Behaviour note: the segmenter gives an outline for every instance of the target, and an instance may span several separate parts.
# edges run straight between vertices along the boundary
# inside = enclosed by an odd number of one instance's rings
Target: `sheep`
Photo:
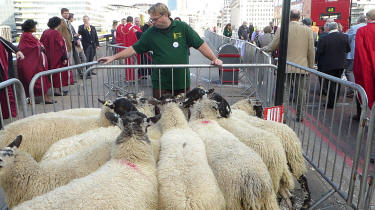
[[[288,194],[289,190],[294,189],[294,182],[288,167],[285,152],[282,144],[280,138],[272,133],[263,130],[256,127],[251,126],[247,123],[235,117],[230,115],[231,110],[229,105],[223,97],[216,93],[209,94],[209,99],[217,101],[221,118],[218,118],[213,115],[213,120],[217,121],[219,125],[233,134],[242,142],[260,155],[267,166],[273,182],[275,192],[279,192],[282,197],[291,205]],[[217,111],[212,109],[212,113]]]
[[[198,103],[194,104],[191,113],[191,118],[189,125],[201,138],[204,142],[207,154],[208,162],[213,172],[224,195],[228,209],[278,209],[275,193],[273,187],[271,178],[267,168],[260,156],[251,149],[242,143],[232,134],[218,125],[210,116],[212,113],[210,106],[217,108],[217,103],[209,100],[202,100]]]
[[[274,134],[280,137],[282,143],[285,150],[286,155],[289,167],[293,175],[301,186],[304,196],[304,205],[302,206],[308,207],[311,202],[311,195],[308,186],[307,180],[304,174],[306,171],[306,167],[303,155],[300,141],[295,132],[291,128],[284,124],[272,121],[265,120],[255,117],[254,107],[253,102],[247,99],[243,99],[235,103],[232,107],[232,115],[246,122],[255,127],[265,130]]]
[[[156,164],[153,156],[153,152],[143,126],[144,119],[144,115],[138,112],[133,111],[128,113],[120,119],[112,113],[108,113],[107,116],[112,122],[116,122],[123,132],[118,136],[113,146],[110,160],[96,171],[87,176],[73,181],[50,192],[25,202],[14,208],[15,210],[20,209],[138,209],[153,210],[157,209],[158,201],[156,170]]]
[[[65,158],[38,164],[29,154],[21,150],[15,149],[10,146],[6,147],[0,153],[0,164],[1,162],[0,173],[1,187],[4,189],[7,203],[10,208],[24,201],[29,200],[36,196],[43,194],[68,183],[73,179],[82,177],[87,175],[94,171],[110,159],[110,151],[109,142],[105,142],[100,145],[96,146],[81,154],[76,154],[65,157]],[[21,136],[17,136],[15,140],[17,142],[21,142]]]
[[[102,144],[104,142],[113,142],[116,138],[121,132],[119,128],[114,126],[110,126],[110,127],[94,129],[78,135],[62,139],[52,145],[47,151],[44,155],[40,162],[41,163],[48,161],[55,160],[62,158],[75,153],[83,153],[88,150],[92,147],[94,147],[98,144]],[[150,139],[154,152],[154,157],[157,161],[159,158],[160,143],[159,140]]]
[[[17,135],[23,135],[24,142],[20,147],[20,149],[28,153],[38,162],[39,162],[44,154],[51,145],[60,139],[79,134],[89,130],[101,127],[107,127],[111,125],[109,121],[105,118],[104,113],[111,110],[111,108],[104,105],[99,115],[79,116],[72,114],[65,114],[66,112],[71,113],[74,111],[51,112],[40,114],[21,119],[7,125],[0,132],[0,147],[4,147],[10,143]],[[77,109],[73,112],[78,113],[80,109]]]
[[[159,198],[159,208],[162,209],[226,209],[225,201],[214,175],[208,164],[205,147],[199,136],[189,128],[188,124],[182,111],[176,103],[167,103],[161,107],[162,116],[159,122],[161,126],[163,134],[160,140],[161,147],[160,158],[158,164]]]

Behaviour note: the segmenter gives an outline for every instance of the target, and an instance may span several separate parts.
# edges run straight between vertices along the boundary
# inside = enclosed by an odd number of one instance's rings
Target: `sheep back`
[[[164,133],[160,140],[161,144],[161,148],[160,159],[158,163],[159,198],[159,205],[160,209],[225,209],[225,201],[214,175],[208,164],[205,148],[204,144],[197,134],[193,132],[190,128],[180,129],[177,128]]]
[[[207,119],[193,120],[189,124],[192,129],[201,137],[205,145],[209,165],[212,169],[225,198],[228,209],[278,209],[275,193],[273,187],[271,178],[266,166],[260,156],[242,143],[232,134],[221,127],[214,121]]]

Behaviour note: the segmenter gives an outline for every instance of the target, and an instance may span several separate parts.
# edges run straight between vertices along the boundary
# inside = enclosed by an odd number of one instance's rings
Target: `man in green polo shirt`
[[[170,12],[167,6],[161,3],[157,3],[151,7],[148,11],[150,15],[150,20],[153,24],[153,26],[144,32],[139,40],[132,46],[112,56],[100,58],[98,61],[107,64],[117,59],[130,57],[138,53],[141,54],[149,51],[153,51],[153,64],[189,64],[188,50],[190,46],[198,50],[206,57],[211,60],[211,64],[218,66],[222,66],[222,61],[217,58],[208,46],[188,24],[180,21],[175,21],[170,18]],[[190,73],[189,69],[179,68],[172,69],[153,69],[152,74],[153,97],[158,98],[167,93],[172,93],[172,88],[175,95],[189,90],[190,86]],[[173,82],[172,79],[172,70],[173,72]]]

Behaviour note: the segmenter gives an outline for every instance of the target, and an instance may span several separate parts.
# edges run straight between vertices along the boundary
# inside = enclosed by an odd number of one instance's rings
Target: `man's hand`
[[[223,62],[219,59],[217,58],[211,61],[211,65],[220,66],[222,66]]]
[[[99,64],[100,63],[107,64],[113,61],[115,59],[111,56],[107,56],[109,57],[103,57],[98,59]]]
[[[64,65],[68,64],[68,60],[64,60],[63,62],[63,66]]]
[[[25,58],[25,57],[21,51],[18,51],[16,54],[16,58],[22,60]]]

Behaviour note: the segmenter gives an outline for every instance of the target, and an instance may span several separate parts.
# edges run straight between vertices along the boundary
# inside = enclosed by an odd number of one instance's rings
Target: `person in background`
[[[27,19],[22,25],[23,32],[18,46],[19,50],[26,56],[23,60],[17,60],[17,64],[18,74],[19,78],[23,85],[25,90],[29,89],[30,82],[34,75],[40,72],[48,70],[48,61],[46,56],[44,52],[44,47],[38,39],[31,34],[36,32],[36,28],[37,22],[31,19]],[[45,103],[48,104],[56,103],[56,101],[52,101],[47,95],[47,91],[51,88],[50,80],[47,77],[43,77],[42,82],[40,79],[36,80],[34,88],[34,92],[35,96],[40,96],[44,95]],[[25,91],[28,98],[29,96],[29,91]]]
[[[256,43],[256,41],[258,38],[258,37],[262,35],[262,32],[258,29],[256,28],[252,35],[251,36],[251,41],[252,43]]]
[[[272,35],[271,32],[271,27],[269,26],[267,26],[263,29],[264,33],[262,36],[258,37],[258,39],[256,41],[256,45],[260,48],[264,47],[271,43],[274,37],[273,33]]]
[[[276,25],[275,27],[273,21],[272,20],[269,24],[269,25],[271,28],[271,34],[275,34],[278,28]]]
[[[87,15],[83,16],[83,20],[84,24],[79,26],[78,33],[82,36],[81,40],[83,47],[84,52],[88,62],[89,62],[93,61],[95,54],[96,56],[96,51],[99,47],[99,43],[97,34],[96,30],[94,26],[90,25],[89,20],[89,18]]]
[[[118,26],[118,22],[117,20],[113,20],[111,32],[112,39],[111,42],[112,45],[116,44],[116,31]]]
[[[300,12],[293,8],[290,12],[290,18],[287,55],[287,61],[288,61],[310,68],[314,68],[314,59],[315,55],[314,40],[313,34],[311,29],[307,27],[302,25],[299,21],[300,17]],[[286,71],[286,82],[284,95],[283,99],[283,103],[286,107],[289,103],[289,99],[290,91],[299,96],[298,97],[297,104],[296,117],[296,121],[299,122],[303,121],[304,116],[306,107],[307,89],[309,82],[308,75],[306,71],[300,69],[288,67]],[[280,30],[277,30],[276,34],[273,40],[270,44],[265,47],[261,48],[262,51],[271,52],[275,50],[279,47],[280,39]],[[295,89],[292,91],[291,88]]]
[[[40,40],[44,47],[48,62],[48,70],[60,68],[68,66],[68,59],[69,59],[66,47],[65,41],[61,35],[56,29],[61,23],[61,19],[57,17],[53,17],[49,19],[48,24],[49,29],[45,30],[42,35]],[[62,94],[59,88],[70,85],[74,84],[73,76],[71,71],[67,71],[59,73],[53,74],[53,87],[56,88],[54,95],[57,96],[65,95],[67,93]]]
[[[345,75],[348,81],[353,82],[355,82],[353,71],[353,64],[355,49],[355,41],[357,30],[362,27],[366,25],[366,16],[362,15],[357,20],[357,24],[351,27],[346,34],[347,34],[349,39],[351,51],[347,54],[345,73]],[[350,97],[352,97],[354,93],[353,90],[350,90],[347,96]]]
[[[314,36],[314,42],[315,44],[314,43],[315,47],[317,43],[318,34],[314,32],[313,28],[312,27],[312,20],[310,18],[306,18],[302,20],[302,23],[306,26],[312,29]]]
[[[116,39],[114,40],[116,40],[116,44],[118,44],[120,46],[124,46],[124,38],[125,34],[124,29],[126,23],[126,19],[124,18],[122,19],[121,20],[121,24],[119,24],[116,30],[116,36],[115,34]],[[123,50],[122,48],[117,48],[117,52],[119,52]]]
[[[354,74],[355,82],[363,87],[366,92],[368,99],[368,105],[371,110],[375,100],[375,87],[374,83],[375,77],[375,9],[369,10],[366,15],[367,19],[367,25],[359,28],[356,33],[355,44],[354,65],[353,70]],[[360,106],[358,106],[357,112],[358,120],[361,112]]]
[[[188,48],[193,47],[199,50],[204,56],[210,60],[212,64],[222,66],[222,61],[218,59],[208,46],[190,26],[184,22],[180,21],[175,21],[169,17],[171,14],[167,6],[161,3],[156,3],[147,11],[150,15],[150,20],[154,25],[146,31],[134,45],[113,56],[100,58],[98,61],[106,64],[121,58],[127,58],[133,56],[137,53],[141,54],[152,50],[153,52],[152,59],[154,64],[189,64],[188,53]],[[153,97],[160,99],[161,96],[172,93],[176,95],[189,91],[190,85],[190,73],[189,69],[175,68],[173,72],[173,79],[172,76],[172,69],[164,69],[161,71],[158,69],[153,69],[152,74]],[[161,81],[158,80],[160,75]],[[161,86],[158,85],[160,81]]]
[[[223,35],[230,38],[232,35],[231,25],[229,22],[224,28]]]
[[[250,38],[248,37],[249,35],[249,30],[247,26],[247,22],[245,20],[242,25],[239,27],[238,34],[238,38],[242,40],[246,40],[246,41]]]
[[[251,36],[254,31],[254,28],[253,23],[250,23],[248,29],[249,27],[249,30],[248,33],[249,31],[248,38],[249,36],[248,41],[251,41]]]
[[[0,38],[0,82],[2,82],[8,80],[11,76],[9,72],[11,72],[9,70],[13,69],[13,62],[12,57],[13,59],[12,53],[16,54],[16,58],[21,60],[25,58],[23,54],[18,48],[8,41],[1,37]],[[1,89],[0,92],[0,101],[2,113],[2,118],[7,120],[10,116],[8,108],[7,100],[6,91],[5,89]],[[8,93],[11,112],[11,117],[16,117],[17,115],[16,105],[15,104],[15,100],[12,88],[9,86],[8,88],[7,86]],[[0,120],[0,130],[2,127],[1,121]]]
[[[134,27],[138,30],[136,31],[141,31],[141,21],[140,17],[135,17],[134,22]]]
[[[68,22],[69,16],[69,10],[66,8],[62,8],[61,11],[61,16],[62,16],[60,25],[55,29],[60,32],[64,39],[66,44],[69,57],[69,65],[74,65],[73,52],[73,34],[71,30],[71,25],[69,21]]]
[[[344,65],[346,57],[346,53],[350,52],[350,46],[348,36],[344,34],[338,30],[338,25],[336,22],[328,23],[329,34],[319,39],[319,43],[316,54],[320,63],[318,63],[320,67],[322,72],[335,77],[340,78],[342,74],[344,69]],[[323,83],[327,83],[327,87],[329,91],[328,94],[327,108],[333,108],[335,103],[335,97],[338,101],[340,89],[340,85],[337,86],[335,82],[326,80]],[[335,93],[337,88],[337,94]]]
[[[70,23],[72,32],[73,34],[73,45],[72,49],[73,53],[74,63],[77,65],[82,63],[86,63],[87,61],[86,57],[84,53],[83,48],[81,41],[79,37],[80,36],[76,31],[72,24],[72,23],[74,20],[74,15],[73,13],[69,13],[69,17],[68,19]],[[78,70],[79,75],[82,80],[83,77],[83,72],[85,68],[83,67]],[[91,73],[93,73],[92,71]]]

